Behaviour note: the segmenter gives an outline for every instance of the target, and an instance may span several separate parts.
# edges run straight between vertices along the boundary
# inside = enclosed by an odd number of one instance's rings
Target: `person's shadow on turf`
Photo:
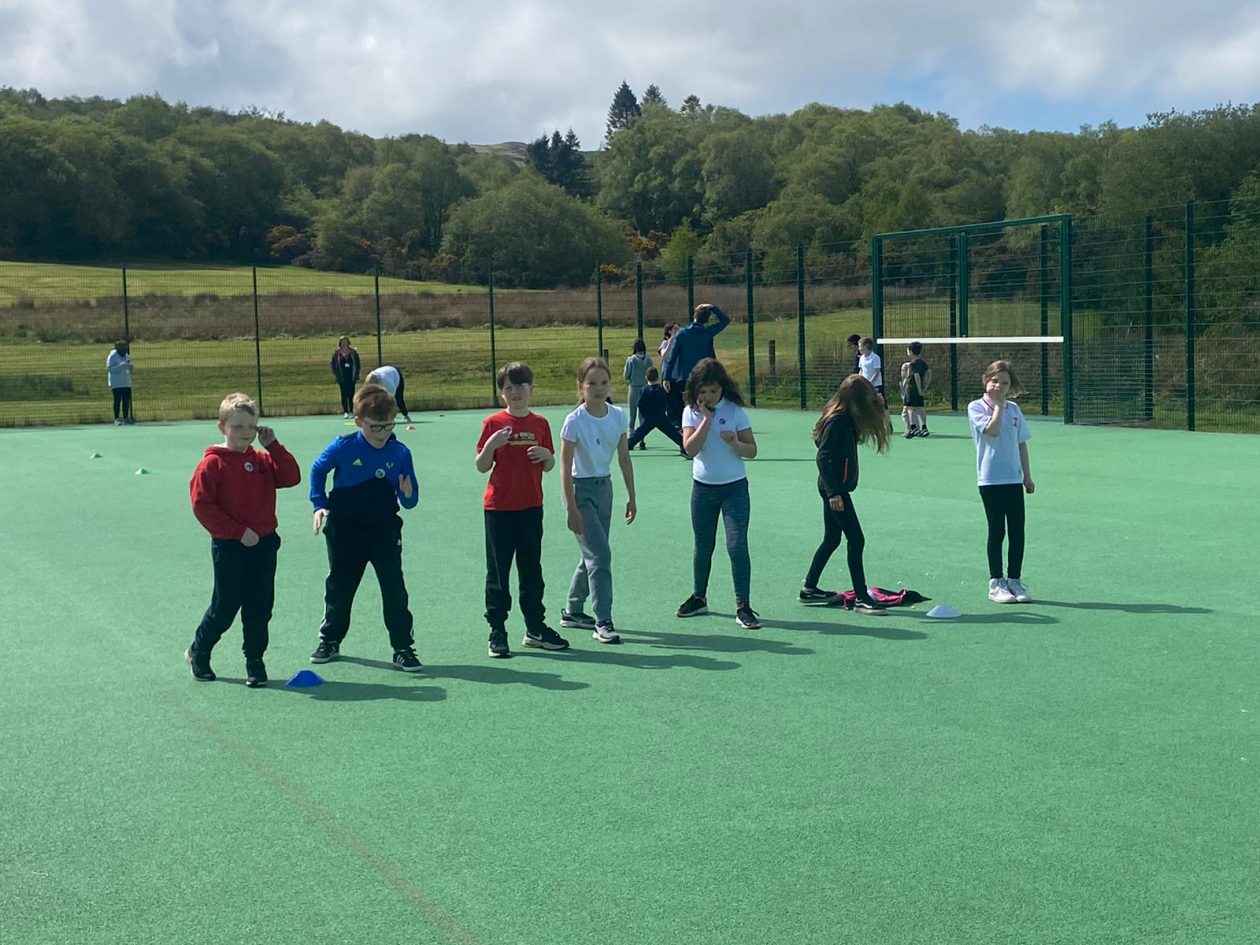
[[[1046,626],[1059,623],[1059,619],[1049,615],[1019,610],[1007,605],[1003,610],[983,613],[962,613],[958,617],[943,619],[930,618],[925,614],[915,614],[916,618],[944,624],[1012,624],[1028,626]]]
[[[769,628],[817,632],[826,635],[855,636],[866,636],[895,641],[909,641],[926,639],[927,635],[921,632],[886,625],[881,622],[887,618],[851,615],[847,618],[853,622],[839,623],[808,622],[765,619],[761,620],[763,627]]]
[[[683,650],[705,650],[724,653],[741,653],[764,652],[776,655],[812,655],[814,650],[750,633],[740,636],[704,632],[705,628],[699,618],[691,618],[697,622],[691,624],[698,632],[692,634],[642,630],[618,630],[629,644],[643,644],[654,647]]]
[[[500,665],[425,664],[421,679],[463,679],[468,681],[495,684],[513,684],[528,685],[550,690],[567,691],[588,688],[589,683],[567,680],[555,674],[524,671]],[[341,655],[337,661],[395,671],[393,664],[384,661]]]
[[[446,690],[436,686],[394,685],[327,680],[316,686],[288,687],[283,681],[274,679],[269,681],[267,689],[304,695],[316,701],[338,701],[355,702],[391,699],[410,702],[440,702],[446,699]],[[245,680],[219,676],[220,681],[243,685]],[[413,683],[420,681],[412,677],[406,682]]]
[[[496,663],[484,665],[453,665],[443,664],[425,667],[425,672],[435,678],[448,678],[499,685],[527,685],[554,691],[573,691],[589,688],[589,683],[573,680],[567,680],[556,674],[525,671]],[[567,652],[558,658],[567,660]]]
[[[1037,599],[1034,605],[1078,609],[1108,611],[1116,611],[1135,614],[1155,614],[1200,615],[1213,613],[1213,609],[1202,607],[1187,607],[1164,603],[1089,602],[1081,601],[1058,601]]]
[[[635,650],[628,637],[621,645],[594,644],[595,649],[573,648],[563,651],[563,660],[578,663],[599,663],[612,664],[634,669],[659,670],[678,668],[688,668],[709,671],[727,671],[738,669],[741,664],[733,661],[719,660],[703,656],[686,654],[664,655],[648,654]],[[627,631],[619,630],[621,634]]]

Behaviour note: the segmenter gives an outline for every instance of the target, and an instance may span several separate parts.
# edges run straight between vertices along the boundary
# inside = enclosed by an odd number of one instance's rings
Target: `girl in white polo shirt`
[[[999,603],[1028,602],[1032,599],[1022,580],[1025,534],[1024,491],[1031,495],[1036,488],[1030,472],[1027,444],[1031,434],[1020,409],[1010,398],[1026,393],[1008,361],[1000,360],[992,363],[982,375],[986,395],[968,404],[969,424],[976,447],[978,484],[988,523],[987,555],[990,573],[989,599]],[[1002,549],[1004,538],[1009,538],[1007,571],[1003,576]]]
[[[569,587],[567,606],[560,621],[562,627],[591,630],[594,640],[608,644],[621,643],[612,620],[612,576],[609,538],[612,502],[610,463],[616,455],[627,490],[625,521],[631,525],[637,514],[634,478],[628,447],[624,411],[608,402],[611,381],[608,366],[602,358],[589,357],[580,364],[577,373],[578,390],[583,402],[565,418],[561,430],[561,459],[562,485],[569,529],[577,536],[581,557]],[[594,618],[583,611],[588,596],[592,602]]]
[[[679,618],[707,614],[707,592],[719,513],[723,521],[736,596],[736,622],[745,629],[759,629],[760,623],[749,602],[750,568],[747,535],[750,513],[749,490],[743,461],[757,456],[757,444],[738,388],[719,361],[708,357],[700,361],[688,376],[684,396],[687,404],[682,425],[684,452],[693,459],[693,488],[691,500],[691,518],[694,538],[693,573],[693,593],[675,612]]]

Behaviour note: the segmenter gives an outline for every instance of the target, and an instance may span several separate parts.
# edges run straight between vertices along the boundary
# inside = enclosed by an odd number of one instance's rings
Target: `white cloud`
[[[755,114],[793,110],[813,100],[854,108],[898,100],[958,116],[965,124],[996,123],[1037,128],[1040,109],[1081,114],[1081,122],[1112,109],[1122,121],[1134,108],[1197,108],[1224,100],[1249,101],[1260,79],[1260,10],[1250,0],[1216,0],[1156,8],[1136,0],[1014,0],[960,0],[952,4],[925,4],[917,0],[842,0],[770,7],[747,0],[699,0],[686,6],[651,0],[626,8],[599,8],[572,0],[469,0],[461,4],[399,0],[218,0],[0,0],[0,84],[38,88],[46,95],[128,95],[157,91],[168,98],[231,108],[257,104],[305,121],[323,118],[377,135],[415,131],[477,143],[534,137],[554,127],[575,129],[589,148],[599,143],[612,93],[624,78],[638,93],[655,81],[674,106],[690,93]],[[1012,121],[1012,102],[1024,109]]]

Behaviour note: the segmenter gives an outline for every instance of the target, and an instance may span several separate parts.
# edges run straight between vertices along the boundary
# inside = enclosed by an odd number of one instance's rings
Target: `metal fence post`
[[[688,308],[687,318],[684,323],[690,320],[691,314],[694,310],[695,306],[694,279],[694,259],[690,254],[686,260],[686,276],[687,286]]]
[[[496,380],[497,368],[497,360],[495,326],[494,287],[493,272],[489,272],[487,281],[488,293],[488,308],[490,355],[490,377],[492,392],[490,403],[492,407],[497,405],[498,391]]]
[[[806,354],[805,310],[805,249],[803,244],[797,244],[797,304],[798,326],[798,360],[799,372],[798,381],[800,409],[804,410],[807,405]]]
[[[129,309],[128,287],[127,276],[127,269],[124,264],[121,269],[123,310],[124,322],[122,339],[130,344]]]
[[[1196,319],[1195,296],[1195,201],[1189,201],[1185,208],[1185,225],[1186,231],[1185,254],[1185,356],[1187,429],[1193,432],[1196,428],[1195,342]]]
[[[1040,245],[1039,261],[1040,333],[1044,337],[1049,334],[1048,304],[1049,300],[1049,236],[1047,226],[1043,224],[1039,227]],[[1044,343],[1040,346],[1041,390],[1041,416],[1049,415],[1049,389],[1048,384],[1049,362],[1049,346]]]
[[[257,404],[260,416],[265,415],[263,396],[263,385],[261,365],[259,304],[257,277],[257,266],[251,267],[252,273],[252,287],[255,340],[256,369],[258,397]]]
[[[949,318],[949,334],[950,338],[958,336],[957,298],[957,240],[952,236],[949,240],[949,258],[947,262]],[[958,389],[958,370],[957,345],[951,343],[949,347],[950,375],[950,397],[951,411],[957,412],[959,408]]]
[[[636,260],[636,320],[637,332],[639,337],[643,337],[644,319],[643,296],[643,279],[642,260]]]
[[[375,327],[377,354],[377,366],[384,366],[382,343],[381,310],[381,302],[379,282],[379,270],[374,267],[373,277],[374,281]]]
[[[1154,268],[1153,263],[1154,231],[1152,215],[1145,218],[1143,259],[1144,279],[1144,355],[1143,359],[1144,389],[1144,405],[1143,416],[1145,421],[1152,421],[1154,417],[1154,316],[1153,304],[1154,292]]]
[[[597,345],[597,351],[602,352],[604,349],[604,322],[602,300],[602,276],[597,266],[596,273],[596,287]],[[642,327],[640,323],[638,337],[642,339]]]
[[[1063,423],[1074,423],[1073,337],[1072,308],[1072,224],[1070,216],[1064,216],[1060,223],[1060,318],[1063,350],[1062,359],[1063,389]]]
[[[747,325],[748,381],[748,392],[750,405],[756,407],[756,371],[755,348],[755,330],[754,263],[752,249],[746,249],[745,267]]]

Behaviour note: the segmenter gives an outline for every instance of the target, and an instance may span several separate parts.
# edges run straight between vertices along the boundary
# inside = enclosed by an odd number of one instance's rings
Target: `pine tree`
[[[702,105],[698,96],[692,94],[687,96],[679,110],[683,114],[693,116],[698,115],[702,109]]]
[[[653,83],[644,92],[641,101],[641,106],[655,105],[668,108],[668,103],[657,84]]]
[[[614,135],[626,127],[637,117],[641,114],[641,109],[637,99],[627,82],[623,81],[615,94],[608,115],[606,129],[606,142],[611,141]]]

